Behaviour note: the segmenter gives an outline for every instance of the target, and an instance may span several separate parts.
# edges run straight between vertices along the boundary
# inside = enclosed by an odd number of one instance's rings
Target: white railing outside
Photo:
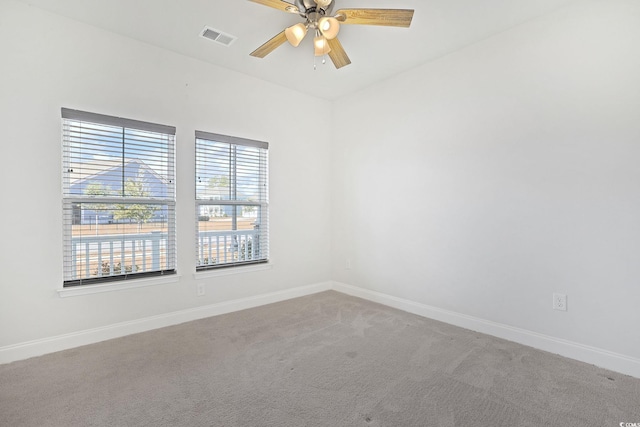
[[[199,245],[198,262],[198,266],[206,266],[229,263],[231,262],[255,260],[259,258],[260,251],[259,242],[260,230],[252,229],[247,230],[225,231],[203,231],[198,233]]]
[[[154,271],[160,271],[162,259],[166,252],[167,234],[159,231],[141,234],[82,236],[72,237],[71,241],[72,249],[72,269],[73,279],[77,279],[79,268],[85,272],[82,278],[111,276],[115,274]]]
[[[117,235],[78,236],[71,239],[72,251],[71,264],[73,279],[97,277],[106,277],[128,273],[159,271],[166,268],[167,240],[167,233],[158,231],[149,233]],[[256,229],[248,230],[222,231],[203,231],[198,233],[198,267],[254,260],[259,259],[260,251],[260,232]]]

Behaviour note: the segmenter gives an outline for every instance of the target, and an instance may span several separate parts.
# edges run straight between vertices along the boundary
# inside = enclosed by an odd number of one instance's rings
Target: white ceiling
[[[373,26],[342,25],[339,38],[353,63],[337,71],[328,58],[326,65],[319,63],[315,72],[311,37],[307,37],[297,49],[286,43],[263,59],[249,57],[249,53],[286,27],[303,20],[299,15],[290,14],[245,0],[20,0],[28,4],[144,42],[283,86],[330,100],[340,97],[484,39],[490,36],[555,10],[575,0],[336,0],[336,10],[340,8],[403,8],[416,9],[410,29]],[[198,36],[205,25],[239,37],[229,48]]]

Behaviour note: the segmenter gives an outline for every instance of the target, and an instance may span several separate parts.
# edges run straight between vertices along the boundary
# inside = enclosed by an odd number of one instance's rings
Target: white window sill
[[[61,298],[72,297],[92,294],[108,292],[125,290],[150,286],[162,285],[172,283],[177,283],[181,276],[177,274],[172,274],[170,275],[139,279],[131,279],[124,281],[94,285],[78,286],[64,288],[56,290]]]
[[[207,270],[199,272],[194,273],[193,277],[197,280],[208,279],[208,278],[232,275],[260,271],[269,270],[273,268],[273,263],[269,262],[264,263],[252,265],[231,267]]]

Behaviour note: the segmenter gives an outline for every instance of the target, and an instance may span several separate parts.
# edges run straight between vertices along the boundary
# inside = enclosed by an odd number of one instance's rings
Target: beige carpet
[[[621,422],[640,422],[640,380],[491,337],[475,333],[334,292],[325,293],[158,330],[0,366],[0,426],[408,426],[513,427],[520,426],[587,427],[618,427]]]

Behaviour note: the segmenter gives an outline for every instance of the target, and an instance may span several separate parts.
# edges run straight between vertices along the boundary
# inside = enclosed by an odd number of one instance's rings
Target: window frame
[[[63,223],[63,290],[80,286],[113,285],[137,279],[149,279],[155,277],[177,274],[176,227],[176,214],[175,127],[77,110],[62,108],[62,193]],[[73,229],[77,206],[83,204],[113,206],[117,205],[126,210],[132,206],[156,206],[153,211],[162,210],[163,229],[166,223],[166,233],[157,238],[160,242],[164,236],[164,244],[160,243],[164,255],[164,262],[160,261],[157,267],[153,264],[144,271],[135,271],[137,259],[132,255],[132,271],[127,271],[126,264],[114,269],[115,261],[123,261],[127,258],[125,254],[126,241],[132,240],[131,245],[135,254],[135,237],[126,240],[125,236],[145,235],[142,233],[123,233],[121,240],[110,236],[103,239],[97,239],[98,264],[96,276],[77,277],[78,268],[74,262],[77,252],[73,243]],[[73,160],[82,160],[78,164],[84,166],[90,163],[83,160],[74,150],[90,144],[76,141],[86,136],[72,136],[72,130],[74,126],[82,128],[85,123],[89,125],[117,128],[122,128],[122,156],[112,156],[122,160],[122,193],[99,195],[77,194],[72,191],[72,185],[76,184],[71,177],[74,165]],[[166,173],[159,178],[166,194],[159,196],[140,194],[137,197],[126,193],[125,167],[127,163],[133,160],[145,163],[138,155],[126,154],[128,141],[135,132],[146,132],[150,134],[158,134],[163,143],[159,151],[162,158],[166,160]],[[109,273],[104,275],[101,254],[104,243],[112,240],[120,244],[120,258],[114,258],[114,243],[107,243],[111,251]],[[91,143],[97,148],[107,149],[107,136],[102,139],[97,138]],[[85,264],[90,265],[89,249],[86,249]],[[146,169],[153,170],[149,165],[145,165]],[[143,148],[155,146],[151,143]],[[155,245],[150,251],[156,251]],[[146,251],[140,255],[146,257]],[[86,271],[93,267],[87,266]],[[147,264],[146,258],[143,265]]]
[[[261,141],[226,135],[201,131],[195,131],[195,179],[196,187],[195,191],[196,255],[196,274],[207,272],[211,273],[225,269],[232,269],[269,263],[269,169],[268,142]],[[211,250],[209,250],[209,257],[205,257],[201,238],[200,224],[201,206],[222,206],[233,208],[232,229],[228,232],[239,232],[237,226],[238,208],[248,206],[257,208],[257,232],[253,233],[253,240],[257,236],[258,248],[257,259],[253,259],[254,252],[249,260],[245,253],[245,260],[210,263],[204,264],[203,260],[211,257]],[[198,197],[198,186],[201,182],[202,170],[200,147],[202,143],[208,143],[228,144],[233,153],[237,153],[238,147],[248,147],[258,149],[259,157],[258,175],[259,189],[259,201],[253,201],[238,198],[238,155],[230,154],[231,163],[229,174],[230,191],[229,199],[206,199]],[[237,241],[233,244],[238,247],[238,252],[240,255],[241,242]],[[244,242],[245,252],[250,244]],[[219,251],[219,245],[215,250],[218,255]],[[208,248],[213,243],[209,242]],[[252,243],[251,248],[256,248]]]

